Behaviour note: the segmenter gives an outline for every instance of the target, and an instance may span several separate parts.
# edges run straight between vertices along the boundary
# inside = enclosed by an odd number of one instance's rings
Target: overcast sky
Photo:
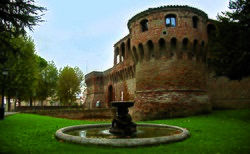
[[[29,32],[34,40],[36,47],[36,51],[38,55],[44,58],[48,61],[54,61],[58,69],[67,66],[75,67],[76,66],[82,70],[84,74],[94,71],[103,71],[113,67],[113,45],[129,33],[128,31],[127,24],[128,20],[134,16],[134,15],[150,8],[169,5],[188,5],[199,9],[207,13],[209,18],[216,19],[217,14],[228,9],[229,0],[38,0],[37,4],[45,7],[48,9],[43,18],[46,21],[35,27],[33,32]]]

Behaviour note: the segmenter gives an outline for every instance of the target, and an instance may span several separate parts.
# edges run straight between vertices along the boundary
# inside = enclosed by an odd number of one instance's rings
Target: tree
[[[57,85],[58,75],[58,71],[56,67],[54,61],[48,62],[44,59],[40,57],[38,57],[39,65],[39,69],[36,92],[36,98],[42,102],[47,98],[50,97],[55,97],[55,94]]]
[[[1,0],[0,3],[0,58],[1,56],[0,61],[3,66],[6,61],[7,61],[7,53],[5,52],[12,52],[15,54],[19,53],[19,48],[16,48],[15,45],[10,42],[10,40],[21,35],[25,36],[26,32],[26,28],[27,28],[32,31],[34,26],[43,21],[42,18],[43,13],[46,9],[46,8],[34,5],[34,0]]]
[[[215,71],[217,76],[225,76],[232,80],[240,80],[249,76],[250,76],[250,51],[248,45],[250,41],[250,2],[247,0],[230,0],[229,4],[229,8],[231,11],[222,12],[222,15],[217,16],[219,21],[217,24],[218,29],[216,34],[210,37],[210,51],[212,56],[211,61],[211,65]]]
[[[8,95],[12,95],[12,92],[18,88],[19,93],[23,93],[18,96],[26,99],[27,95],[32,95],[34,90],[32,86],[35,80],[36,73],[34,73],[34,69],[36,65],[34,61],[34,46],[32,40],[27,40],[26,31],[25,27],[32,31],[34,26],[43,21],[41,18],[43,14],[40,14],[46,10],[46,8],[34,5],[34,0],[1,0],[0,3],[0,69],[7,67],[10,71],[11,70],[9,78],[9,82],[10,81],[14,80],[8,84],[9,92],[8,90]],[[21,40],[22,44],[15,40]],[[24,36],[21,39],[20,35]],[[23,59],[25,56],[27,59]],[[23,65],[25,67],[19,67]]]
[[[24,100],[28,100],[33,96],[38,72],[37,67],[38,69],[36,58],[35,50],[35,46],[33,40],[29,37],[20,35],[20,36],[13,38],[9,40],[13,47],[19,49],[19,53],[18,56],[15,55],[11,52],[7,52],[7,60],[5,64],[9,71],[9,73],[8,77],[6,81],[8,86],[5,88],[7,88],[7,92],[8,98],[13,97],[15,97],[17,92],[18,92],[18,99]],[[8,50],[8,48],[5,49]]]
[[[34,5],[34,0],[1,0],[0,3],[0,21],[1,19],[0,26],[0,31],[6,33],[4,34],[14,35],[25,34],[26,32],[25,28],[29,28],[32,32],[34,26],[43,21],[41,18],[43,14],[39,14],[46,10],[46,8]]]
[[[62,104],[67,105],[72,105],[72,104],[76,99],[76,95],[80,93],[80,89],[83,78],[83,74],[81,70],[78,67],[72,68],[68,66],[65,67],[59,71],[58,86],[57,93],[58,91],[58,96],[60,99]]]

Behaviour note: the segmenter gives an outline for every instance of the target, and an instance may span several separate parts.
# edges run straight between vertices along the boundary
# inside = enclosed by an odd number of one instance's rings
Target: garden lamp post
[[[4,114],[5,110],[4,105],[4,96],[5,92],[4,94],[5,84],[5,78],[8,74],[8,71],[5,67],[2,71],[3,78],[2,91],[2,103],[0,109],[0,120],[3,120],[4,118]]]

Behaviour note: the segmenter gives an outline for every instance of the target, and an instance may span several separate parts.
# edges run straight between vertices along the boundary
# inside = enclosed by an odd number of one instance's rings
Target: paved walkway
[[[18,113],[19,112],[5,112],[5,116],[6,116]]]

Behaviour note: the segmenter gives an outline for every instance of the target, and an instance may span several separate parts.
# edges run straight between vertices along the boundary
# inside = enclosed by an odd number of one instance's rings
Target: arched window
[[[140,22],[141,28],[142,33],[143,32],[148,31],[148,20],[146,19],[145,19]]]
[[[197,28],[196,29],[198,28],[198,24],[199,18],[197,16],[193,16],[192,18],[193,28]]]
[[[165,19],[166,27],[176,27],[176,15],[172,14],[168,14],[170,15],[167,15]]]

